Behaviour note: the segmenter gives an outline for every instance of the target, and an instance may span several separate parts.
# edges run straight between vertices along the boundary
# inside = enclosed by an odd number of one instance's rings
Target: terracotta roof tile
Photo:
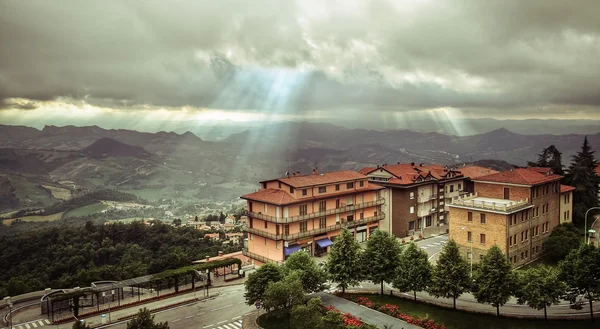
[[[313,174],[307,175],[286,177],[277,179],[276,180],[280,181],[288,185],[298,188],[317,185],[322,185],[361,179],[366,179],[366,176],[354,171],[349,170],[345,171],[330,172],[318,175]]]
[[[256,192],[244,195],[240,198],[254,200],[274,204],[285,204],[294,202],[296,200],[293,196],[286,192],[282,190],[272,189],[263,189]]]
[[[365,175],[378,168],[376,167],[365,167],[358,171],[361,174]]]
[[[562,176],[553,174],[549,175],[542,174],[532,170],[521,168],[479,177],[475,181],[493,182],[510,184],[529,185],[535,185],[539,184],[558,180],[562,178]]]
[[[564,185],[561,184],[560,189],[561,187],[560,191],[561,193],[565,193],[576,190],[576,188],[572,186]]]
[[[552,172],[552,169],[548,167],[528,167],[525,169],[528,169],[539,173],[544,174]]]
[[[472,179],[480,177],[499,173],[499,171],[479,166],[465,166],[467,167],[463,167],[456,169],[464,176]]]
[[[396,177],[391,178],[387,183],[398,185],[410,185],[416,183],[414,182],[419,176],[426,177],[430,174],[436,179],[441,180],[448,172],[444,166],[437,164],[424,165],[402,164],[394,164],[380,167]]]

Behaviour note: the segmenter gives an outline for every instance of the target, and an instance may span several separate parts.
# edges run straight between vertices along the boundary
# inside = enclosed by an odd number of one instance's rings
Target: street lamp
[[[470,275],[472,278],[473,270],[473,243],[472,239],[473,237],[471,235],[471,241],[469,241],[470,245]],[[463,227],[465,226],[461,227],[461,230],[464,230],[468,227]]]
[[[600,210],[600,207],[592,207],[587,210],[585,214],[584,231],[584,243],[587,244],[588,242],[587,221],[587,216],[589,212],[589,211],[594,210]]]

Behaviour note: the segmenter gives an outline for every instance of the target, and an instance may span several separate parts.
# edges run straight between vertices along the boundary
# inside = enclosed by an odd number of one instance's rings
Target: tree
[[[600,298],[600,269],[600,250],[594,246],[584,244],[577,249],[570,252],[564,260],[559,263],[559,279],[563,281],[567,286],[567,299],[576,307],[581,308],[583,303],[582,298],[587,299],[589,303],[591,319],[594,320],[593,313],[593,301]]]
[[[298,273],[304,290],[308,293],[312,293],[321,291],[325,289],[325,285],[327,274],[318,266],[313,257],[311,257],[309,253],[305,251],[300,251],[291,254],[287,259],[282,268],[284,276],[292,272]]]
[[[132,320],[127,323],[127,329],[169,329],[168,322],[160,323],[154,323],[155,316],[151,314],[149,310],[145,308],[139,310],[138,314]]]
[[[331,281],[338,283],[338,287],[342,288],[343,293],[347,287],[358,284],[361,278],[360,249],[358,242],[354,239],[353,234],[348,231],[345,227],[332,245],[327,265],[327,269],[331,277]]]
[[[181,226],[182,222],[180,218],[175,218],[175,220],[174,218],[172,222],[173,224],[173,225],[177,226]]]
[[[450,240],[444,247],[435,266],[433,267],[431,282],[429,290],[430,294],[438,298],[453,298],[453,306],[456,310],[456,299],[464,293],[469,291],[471,283],[469,272],[469,264],[460,254],[458,246],[454,240]]]
[[[290,315],[291,321],[291,329],[299,329],[310,328],[314,329],[323,328],[323,324],[321,310],[322,305],[320,297],[316,297],[309,300],[306,305],[296,305],[292,310]]]
[[[280,311],[291,310],[291,308],[304,302],[306,298],[306,294],[302,286],[302,282],[300,280],[300,276],[295,272],[291,272],[283,278],[283,280],[277,282],[271,281],[268,285],[263,296],[263,307],[269,312],[272,310]]]
[[[545,257],[551,261],[557,262],[565,258],[570,252],[570,251],[578,248],[581,242],[581,237],[578,229],[570,223],[566,223],[557,226],[552,231],[549,237],[544,242],[544,251],[546,252]]]
[[[90,326],[86,324],[83,320],[81,320],[73,323],[72,329],[90,329]]]
[[[368,240],[366,249],[362,254],[362,265],[365,271],[365,276],[374,283],[380,283],[381,294],[383,294],[383,289],[384,281],[392,279],[399,264],[401,252],[400,247],[395,237],[386,232],[375,230]]]
[[[282,278],[282,272],[280,267],[272,263],[266,263],[253,273],[249,274],[248,278],[244,284],[246,291],[244,296],[248,305],[253,305],[257,301],[261,301],[270,282],[279,282]]]
[[[547,321],[547,307],[558,304],[561,298],[564,294],[566,290],[566,285],[558,279],[558,271],[551,267],[544,265],[540,265],[535,267],[530,268],[524,272],[517,276],[518,280],[518,288],[516,292],[519,304],[525,304],[537,310],[544,309],[544,317]]]
[[[553,173],[560,175],[563,175],[562,154],[554,145],[551,145],[541,151],[543,152],[538,155],[538,162],[529,162],[528,165],[530,166],[543,167],[547,167],[552,169]]]
[[[497,308],[497,316],[500,316],[499,307],[505,304],[511,297],[515,287],[516,280],[514,275],[511,271],[511,265],[506,257],[502,252],[498,246],[494,245],[487,252],[474,274],[474,278],[472,292],[479,303],[487,303]]]
[[[430,282],[431,278],[432,267],[428,260],[428,256],[426,252],[417,247],[415,243],[410,243],[406,249],[401,254],[399,264],[393,282],[393,286],[402,292],[413,291],[415,301],[416,299],[416,292],[426,290]]]
[[[594,153],[591,149],[586,136],[581,151],[574,156],[569,167],[569,173],[565,178],[566,184],[573,186],[577,189],[573,193],[573,214],[574,222],[581,223],[584,221],[585,214],[588,209],[599,206],[598,195],[598,185],[600,182],[600,177],[595,173],[595,169],[598,164],[594,157]]]

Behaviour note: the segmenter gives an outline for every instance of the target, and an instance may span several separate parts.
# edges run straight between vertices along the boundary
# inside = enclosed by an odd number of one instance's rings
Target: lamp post
[[[473,246],[472,235],[471,237],[471,241],[469,241],[470,245],[470,276],[472,279],[473,269]],[[461,227],[461,230],[464,230],[468,227],[463,227],[465,226]]]
[[[587,216],[589,212],[589,211],[594,210],[600,210],[600,207],[592,207],[587,210],[585,214],[584,229],[584,243],[587,244],[588,242],[587,221]]]

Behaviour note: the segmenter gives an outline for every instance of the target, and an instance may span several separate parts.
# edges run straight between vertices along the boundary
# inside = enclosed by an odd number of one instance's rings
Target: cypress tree
[[[569,167],[569,172],[564,181],[569,185],[574,186],[576,189],[573,194],[573,215],[575,223],[583,223],[586,211],[591,208],[599,206],[598,193],[598,186],[600,179],[595,173],[595,169],[598,163],[595,159],[594,154],[590,146],[586,137],[582,146],[581,151],[574,156]]]

